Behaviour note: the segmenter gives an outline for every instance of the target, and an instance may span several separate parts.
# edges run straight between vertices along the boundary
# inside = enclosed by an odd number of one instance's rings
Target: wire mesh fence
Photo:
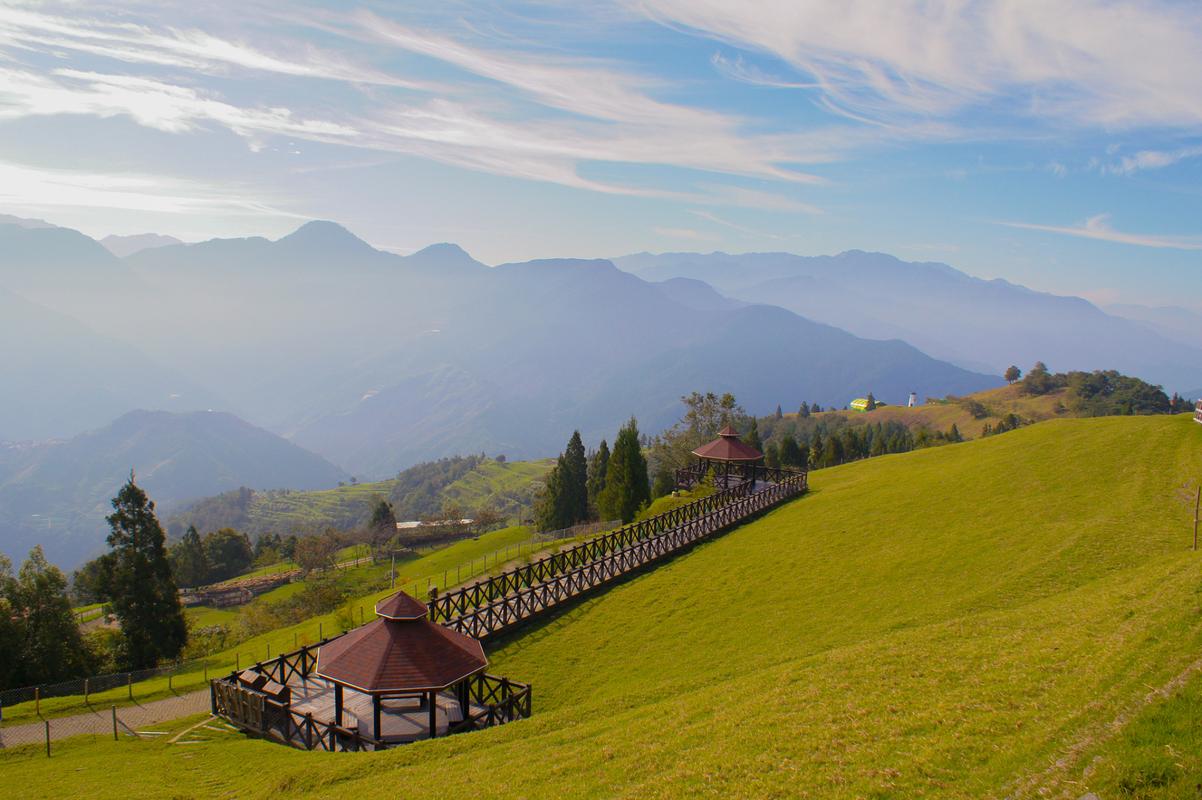
[[[0,748],[8,748],[35,746],[44,750],[46,757],[52,757],[59,741],[83,736],[118,741],[125,739],[144,739],[168,735],[166,732],[149,729],[164,722],[205,712],[210,706],[208,691],[196,691],[140,705],[121,707],[115,705],[97,706],[86,712],[65,717],[35,719],[24,723],[0,728]]]

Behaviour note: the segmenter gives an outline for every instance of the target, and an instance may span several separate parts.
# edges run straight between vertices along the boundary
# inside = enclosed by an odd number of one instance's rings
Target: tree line
[[[642,450],[642,443],[636,419],[632,417],[618,432],[612,452],[604,439],[592,454],[586,453],[579,431],[574,431],[565,449],[546,478],[545,487],[536,504],[534,521],[540,530],[556,530],[594,519],[630,521],[653,500],[647,462]]]

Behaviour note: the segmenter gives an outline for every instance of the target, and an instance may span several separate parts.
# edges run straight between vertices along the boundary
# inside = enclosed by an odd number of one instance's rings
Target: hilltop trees
[[[67,594],[67,581],[61,570],[47,562],[40,546],[32,550],[16,577],[12,575],[11,562],[0,554],[0,688],[33,683],[67,680],[88,673],[91,659],[75,621]]]
[[[21,666],[25,680],[33,682],[49,682],[69,679],[87,673],[89,658],[67,597],[67,580],[61,571],[46,560],[39,545],[32,550],[11,586],[10,603],[20,617],[21,637]]]
[[[254,562],[254,551],[247,535],[231,528],[223,528],[206,535],[203,540],[206,559],[208,566],[207,582],[219,582],[239,575],[248,570]]]
[[[1022,374],[1021,370],[1015,365],[1011,365],[1006,370],[1003,376],[1008,384],[1012,384],[1020,378]]]
[[[877,407],[877,402],[874,397],[873,393],[869,392],[867,396],[866,401],[865,411],[874,411]]]
[[[574,431],[564,452],[558,457],[556,465],[547,476],[545,489],[536,509],[536,521],[540,530],[556,530],[569,527],[587,519],[589,515],[588,465],[584,446],[578,430]]]
[[[210,568],[203,542],[195,526],[189,526],[181,540],[170,548],[169,558],[176,581],[179,585],[187,587],[199,587],[207,582]]]
[[[136,483],[132,474],[112,502],[114,513],[106,517],[112,531],[107,538],[113,554],[109,601],[120,623],[123,635],[123,660],[130,669],[153,667],[160,659],[177,657],[186,643],[187,630],[177,588],[167,556],[164,532],[155,514],[154,504]]]
[[[606,519],[618,519],[629,523],[644,504],[650,501],[647,463],[641,451],[637,421],[633,416],[626,425],[619,431],[608,466],[605,486],[598,499],[601,516]]]
[[[590,513],[596,515],[598,498],[604,487],[610,454],[607,442],[603,439],[598,448],[588,462],[587,495]]]

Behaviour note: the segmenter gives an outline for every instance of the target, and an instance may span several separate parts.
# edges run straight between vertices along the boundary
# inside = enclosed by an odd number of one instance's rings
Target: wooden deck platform
[[[403,743],[428,738],[429,711],[418,697],[388,698],[382,700],[381,732],[374,731],[372,697],[346,688],[343,703],[343,728],[357,730],[363,736],[391,743]],[[288,684],[292,692],[291,709],[298,714],[312,714],[314,720],[329,724],[335,721],[334,687],[323,679],[312,677],[303,679],[298,676]],[[437,737],[448,735],[452,725],[462,721],[463,717],[458,700],[449,692],[442,692],[436,696]],[[469,714],[485,710],[483,706],[472,704]]]

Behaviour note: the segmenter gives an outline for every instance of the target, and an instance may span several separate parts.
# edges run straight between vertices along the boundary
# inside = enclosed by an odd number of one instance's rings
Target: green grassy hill
[[[491,503],[504,516],[517,520],[528,515],[536,489],[554,463],[551,459],[499,463],[492,459],[486,459],[463,470],[463,474],[444,484],[437,481],[412,487],[405,483],[405,473],[395,479],[346,485],[319,491],[276,490],[272,491],[239,490],[201,501],[172,518],[170,523],[173,530],[182,530],[187,524],[195,524],[203,531],[229,526],[253,535],[268,532],[284,534],[314,532],[330,527],[346,530],[364,524],[369,518],[376,501],[382,497],[393,502],[401,519],[437,512],[445,501],[452,501],[467,513]]]
[[[814,473],[812,493],[654,570],[602,593],[492,649],[490,671],[534,683],[535,713],[531,720],[479,733],[367,755],[311,754],[235,737],[174,750],[162,742],[80,742],[49,761],[33,750],[0,754],[5,777],[53,796],[128,797],[172,787],[178,796],[359,797],[389,786],[422,797],[1033,797],[1045,786],[1053,797],[1081,797],[1096,783],[1118,797],[1124,785],[1151,776],[1149,796],[1171,797],[1197,760],[1140,768],[1141,743],[1181,724],[1177,706],[1145,705],[1150,689],[1185,679],[1202,643],[1202,554],[1189,551],[1191,511],[1179,497],[1202,477],[1202,428],[1181,415],[1051,421],[988,439],[858,462]],[[1096,755],[1107,768],[1086,772]],[[1142,729],[1113,726],[1132,718]]]

